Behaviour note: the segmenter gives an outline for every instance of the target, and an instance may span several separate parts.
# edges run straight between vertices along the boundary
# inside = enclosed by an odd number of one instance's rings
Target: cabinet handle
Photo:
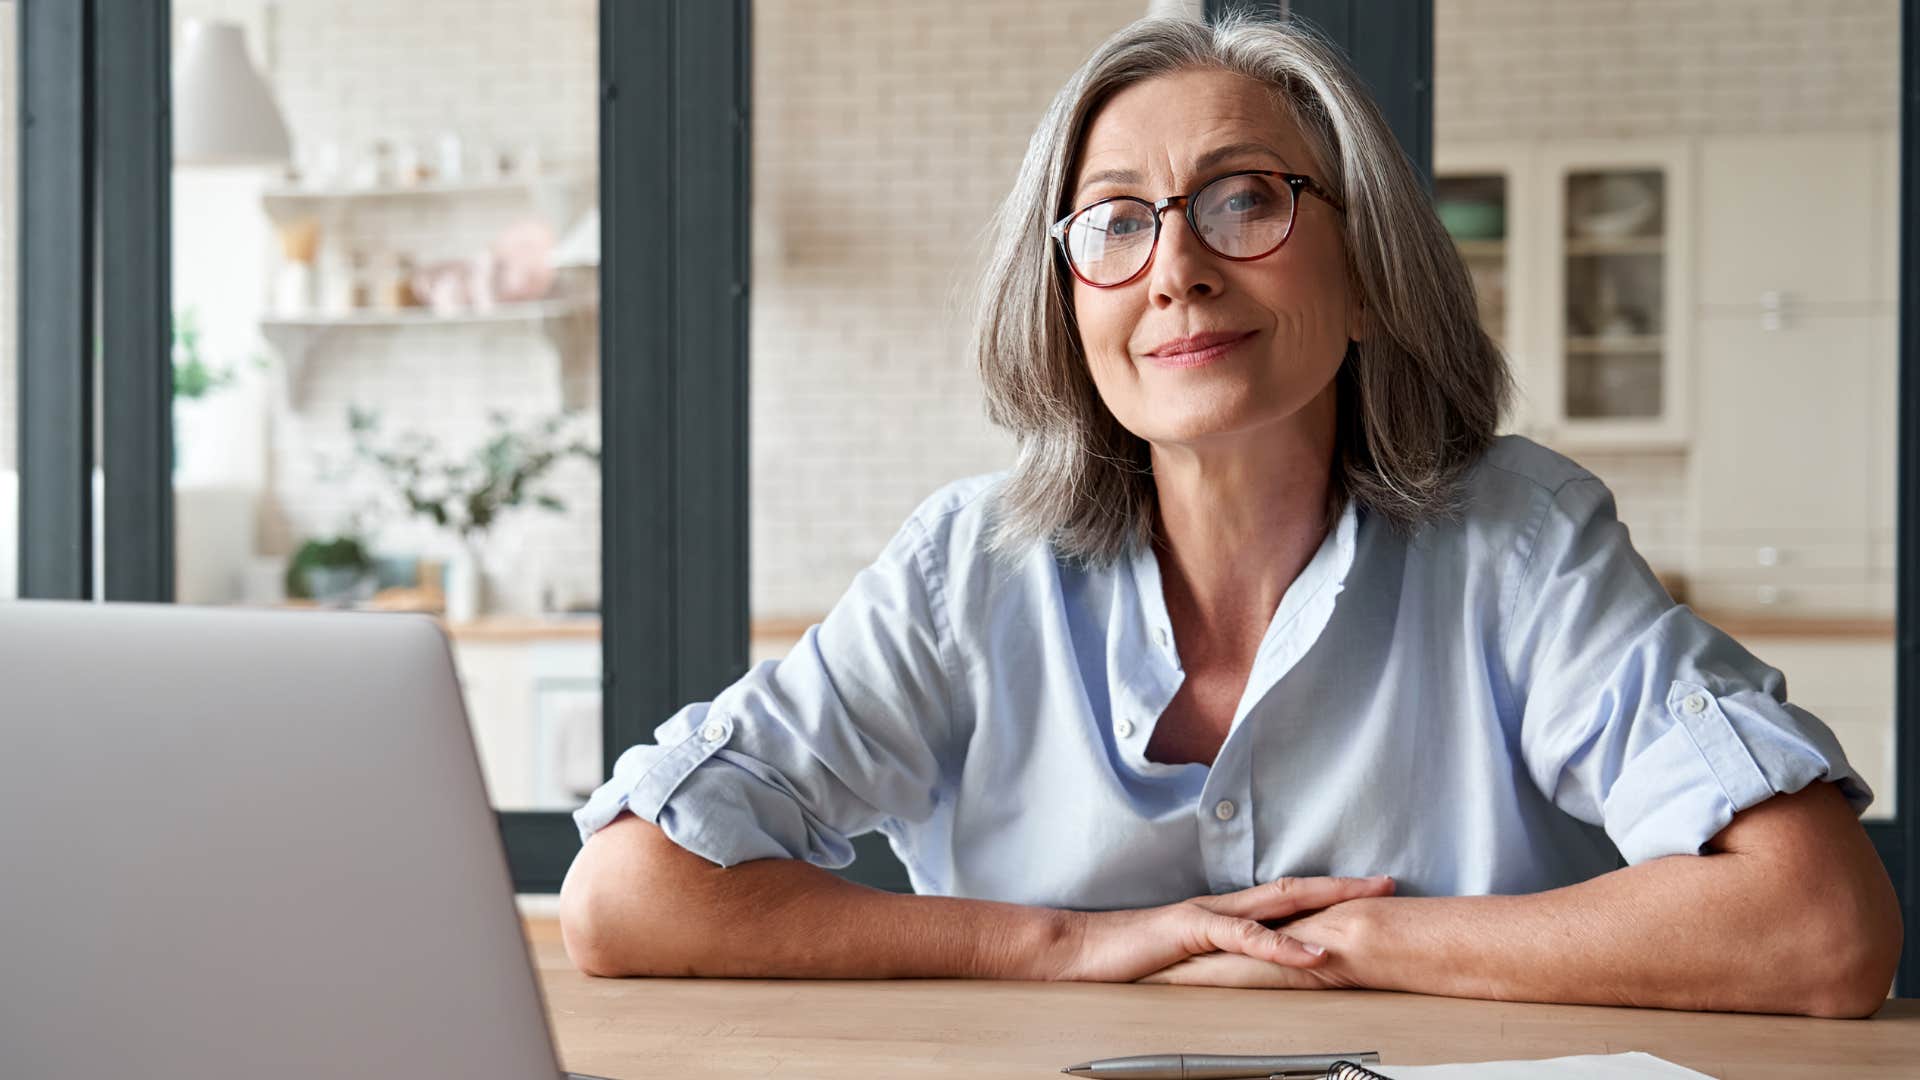
[[[1785,323],[1790,303],[1790,295],[1783,291],[1770,290],[1760,293],[1760,325],[1764,332],[1776,332],[1782,329]]]
[[[1770,567],[1778,565],[1780,561],[1779,550],[1773,546],[1760,546],[1756,552],[1757,565]]]
[[[1774,605],[1778,603],[1780,597],[1777,587],[1770,585],[1761,585],[1756,588],[1756,601],[1762,605]]]

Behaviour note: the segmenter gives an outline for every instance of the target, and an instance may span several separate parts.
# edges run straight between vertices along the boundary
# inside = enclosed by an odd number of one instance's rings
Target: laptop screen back
[[[444,636],[422,616],[224,610],[162,606],[17,602],[0,605],[4,746],[0,753],[0,863],[5,897],[0,929],[0,1053],[8,1076],[205,1080],[229,1077],[433,1076],[525,1080],[559,1075],[535,978],[524,946],[494,815],[487,800]]]

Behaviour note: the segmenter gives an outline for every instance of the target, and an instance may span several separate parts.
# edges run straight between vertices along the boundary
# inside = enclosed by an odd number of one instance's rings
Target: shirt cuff
[[[1819,779],[1837,782],[1857,814],[1873,800],[1872,792],[1851,767],[1830,729],[1809,715],[1758,690],[1745,690],[1719,698],[1698,683],[1678,679],[1671,686],[1664,706],[1672,724],[1629,762],[1607,794],[1603,810],[1605,829],[1629,865],[1672,854],[1696,854],[1740,812],[1778,793],[1792,793]]]
[[[665,803],[693,771],[722,748],[733,734],[732,718],[709,712],[698,726],[674,745],[641,744],[630,748],[617,760],[612,777],[592,793],[586,804],[572,814],[582,842],[627,810],[656,825]]]

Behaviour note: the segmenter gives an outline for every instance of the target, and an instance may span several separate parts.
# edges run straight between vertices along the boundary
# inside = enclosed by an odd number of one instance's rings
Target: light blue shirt
[[[1633,547],[1604,483],[1566,458],[1520,437],[1504,436],[1470,471],[1464,516],[1403,539],[1352,503],[1278,604],[1214,764],[1155,764],[1144,753],[1184,675],[1151,549],[1095,571],[1076,570],[1039,545],[1010,564],[987,556],[983,536],[999,473],[950,483],[925,501],[825,618],[781,660],[761,662],[710,702],[688,705],[618,760],[613,777],[574,815],[583,839],[628,808],[685,848],[721,865],[778,856],[839,868],[852,860],[849,837],[876,829],[887,837],[918,892],[1082,909],[1150,906],[1296,875],[1394,875],[1400,895],[1523,894],[1576,883],[1628,863],[1699,851],[1740,810],[1818,779],[1837,780],[1857,814],[1873,797],[1824,723],[1788,702],[1785,677],[1667,595]]]

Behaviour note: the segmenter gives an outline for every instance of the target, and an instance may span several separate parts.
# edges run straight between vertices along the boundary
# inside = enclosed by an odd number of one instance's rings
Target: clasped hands
[[[1297,877],[1280,879],[1235,892],[1194,898],[1155,908],[1100,912],[1072,912],[1070,930],[1046,977],[1061,980],[1158,983],[1280,989],[1357,988],[1360,984],[1348,956],[1365,930],[1364,907],[1347,902],[1393,895],[1392,878]]]

